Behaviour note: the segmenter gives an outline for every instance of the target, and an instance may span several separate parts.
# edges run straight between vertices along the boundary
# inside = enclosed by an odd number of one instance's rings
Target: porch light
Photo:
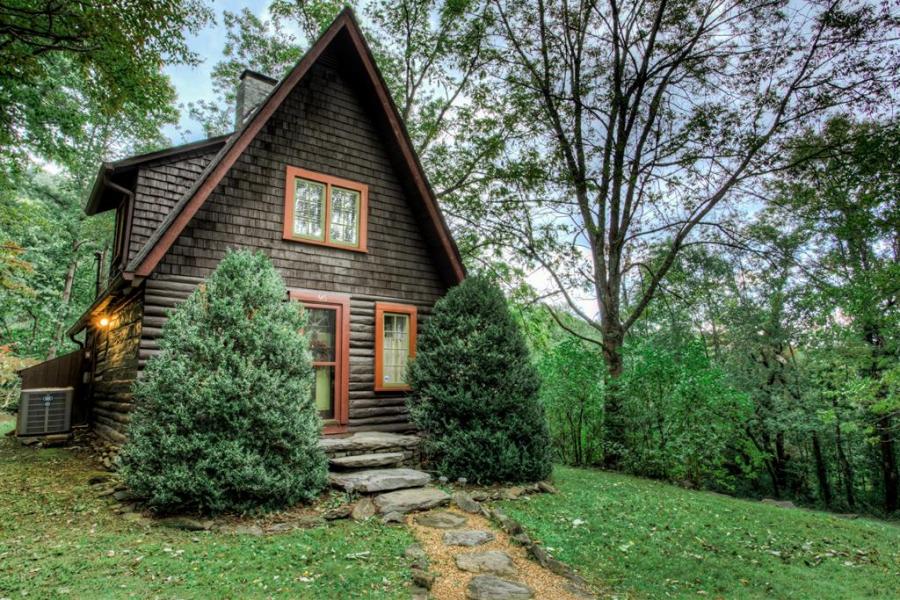
[[[109,323],[110,323],[109,318],[104,316],[99,319],[99,327],[104,328],[108,327]]]

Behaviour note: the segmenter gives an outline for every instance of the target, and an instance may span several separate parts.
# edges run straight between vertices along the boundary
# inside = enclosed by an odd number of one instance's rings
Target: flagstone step
[[[413,488],[384,493],[376,496],[373,500],[380,513],[385,515],[393,513],[403,514],[416,511],[429,509],[448,504],[450,500],[449,494],[437,488],[430,487]]]
[[[330,483],[336,487],[342,488],[348,492],[361,492],[365,493],[384,492],[408,488],[414,488],[421,487],[429,483],[431,476],[426,473],[417,470],[405,468],[395,468],[391,469],[372,469],[342,473],[333,472],[329,474]]]
[[[383,452],[381,453],[358,454],[331,458],[330,462],[333,467],[337,467],[343,469],[366,469],[374,467],[395,466],[402,462],[406,456],[401,452]]]
[[[349,454],[367,454],[381,452],[411,450],[417,449],[421,442],[421,437],[414,435],[405,435],[383,432],[360,432],[341,437],[331,436],[320,438],[320,445],[328,456],[339,456]]]

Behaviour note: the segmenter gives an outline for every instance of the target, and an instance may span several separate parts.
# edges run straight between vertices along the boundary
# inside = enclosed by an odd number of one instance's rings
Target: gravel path
[[[526,556],[525,549],[510,540],[508,535],[497,529],[483,516],[470,514],[452,508],[433,512],[449,512],[467,519],[465,524],[455,529],[429,527],[418,522],[414,517],[408,519],[409,526],[422,548],[427,553],[430,563],[429,570],[437,576],[430,593],[435,600],[458,600],[467,598],[466,590],[472,578],[479,574],[461,570],[457,565],[456,556],[461,554],[504,553],[510,557],[517,575],[499,575],[504,579],[524,584],[533,591],[535,599],[572,600],[583,600],[582,596],[575,595],[568,590],[570,581],[543,568]],[[443,537],[450,531],[470,531],[491,531],[495,538],[473,547],[446,544]]]

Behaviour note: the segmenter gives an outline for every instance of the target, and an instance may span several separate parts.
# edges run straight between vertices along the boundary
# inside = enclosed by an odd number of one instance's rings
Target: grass
[[[593,583],[620,596],[643,598],[810,598],[900,598],[900,527],[890,523],[861,519],[852,520],[820,512],[782,508],[710,493],[689,491],[666,484],[592,470],[557,468],[554,475],[561,494],[534,496],[528,501],[504,502],[504,511],[522,522],[528,532],[548,546],[556,557],[570,564]]]
[[[208,532],[186,532],[129,521],[113,512],[113,502],[99,498],[86,481],[95,473],[83,456],[64,449],[21,448],[11,438],[1,437],[0,452],[0,598],[211,598],[407,598],[409,573],[403,550],[413,540],[407,530],[366,523],[337,522],[311,529],[261,537]],[[559,558],[575,567],[593,584],[617,597],[642,598],[900,598],[900,526],[866,519],[851,520],[824,513],[771,506],[600,471],[558,468],[554,476],[561,493],[503,503],[504,509]],[[0,416],[0,436],[12,428],[12,420]]]
[[[98,497],[86,481],[95,473],[82,456],[63,449],[35,449],[19,447],[12,439],[3,437],[0,446],[0,598],[275,598],[407,598],[409,573],[403,550],[413,540],[407,530],[368,523],[337,522],[311,529],[261,537],[208,532],[189,532],[131,522],[112,512],[110,502]],[[11,428],[8,420],[0,420],[0,435]]]

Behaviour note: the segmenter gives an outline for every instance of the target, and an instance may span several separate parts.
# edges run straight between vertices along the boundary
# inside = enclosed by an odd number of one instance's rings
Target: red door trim
[[[323,425],[323,434],[330,434],[346,432],[349,418],[349,349],[350,327],[350,300],[349,296],[339,294],[301,290],[289,290],[289,299],[301,302],[306,306],[332,308],[337,308],[337,320],[336,327],[339,337],[335,346],[338,355],[336,359],[335,388],[335,419]]]

